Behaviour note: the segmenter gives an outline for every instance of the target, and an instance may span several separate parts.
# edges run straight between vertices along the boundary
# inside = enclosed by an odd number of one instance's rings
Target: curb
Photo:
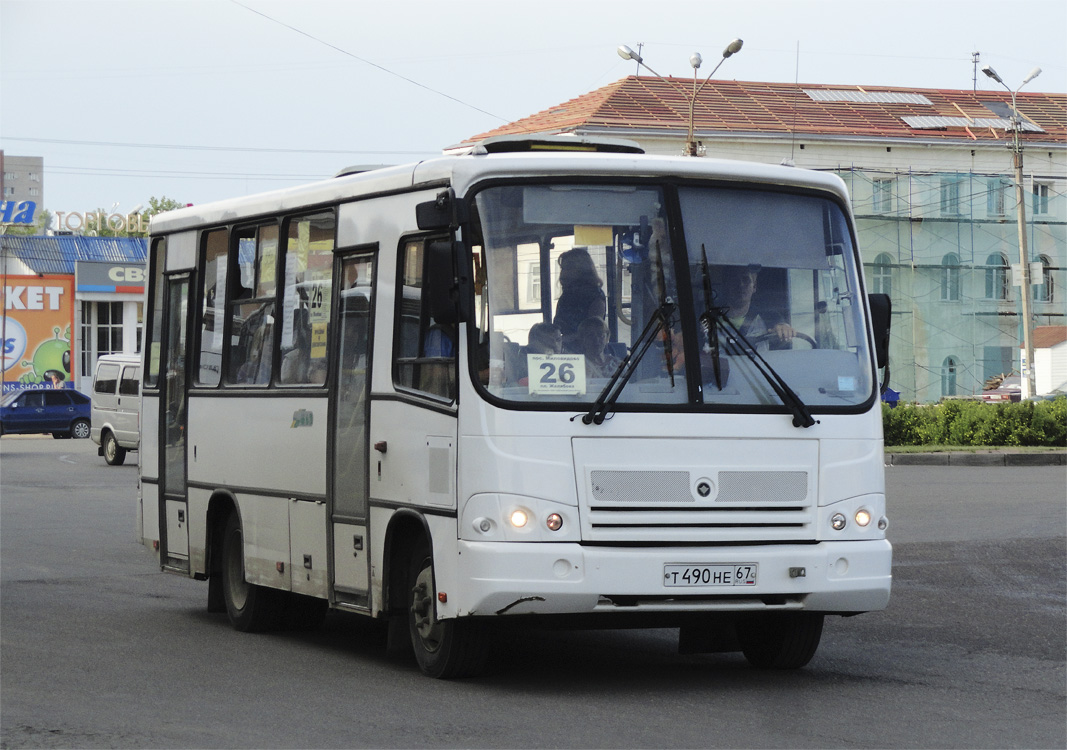
[[[907,453],[901,454],[885,453],[885,466],[902,466],[906,465],[919,466],[1067,466],[1067,453],[1057,452],[1036,453],[988,452],[977,453],[961,452],[942,452],[938,453]]]

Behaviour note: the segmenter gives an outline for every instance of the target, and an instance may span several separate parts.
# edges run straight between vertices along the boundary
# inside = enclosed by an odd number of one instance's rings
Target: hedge
[[[899,403],[894,409],[882,403],[885,445],[1027,446],[1060,447],[1067,446],[1067,396],[1050,401],[1032,401],[995,403],[961,400],[950,400],[933,405]]]

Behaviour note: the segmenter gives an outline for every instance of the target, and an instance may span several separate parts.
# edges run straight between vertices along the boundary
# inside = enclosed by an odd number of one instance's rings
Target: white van
[[[103,456],[109,465],[120,465],[124,462],[127,451],[135,451],[139,448],[140,406],[140,355],[132,354],[103,355],[98,359],[93,383],[91,417],[91,439],[100,446],[98,454]]]

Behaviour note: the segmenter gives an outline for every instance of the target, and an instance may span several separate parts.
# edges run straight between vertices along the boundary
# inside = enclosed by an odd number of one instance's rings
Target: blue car
[[[90,434],[91,403],[89,397],[77,391],[69,389],[15,390],[0,398],[0,434],[18,434],[51,433],[54,438],[88,438]]]

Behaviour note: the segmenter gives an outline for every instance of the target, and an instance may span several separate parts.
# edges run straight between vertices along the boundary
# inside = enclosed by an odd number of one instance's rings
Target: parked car
[[[101,356],[98,360],[94,376],[92,399],[91,428],[91,439],[100,446],[98,452],[109,465],[120,465],[124,462],[127,451],[137,451],[139,446],[140,394],[140,356],[127,354]]]
[[[21,390],[9,392],[0,399],[0,434],[18,434],[51,433],[54,438],[88,438],[90,434],[91,416],[90,398],[79,392],[71,389],[48,389]]]

